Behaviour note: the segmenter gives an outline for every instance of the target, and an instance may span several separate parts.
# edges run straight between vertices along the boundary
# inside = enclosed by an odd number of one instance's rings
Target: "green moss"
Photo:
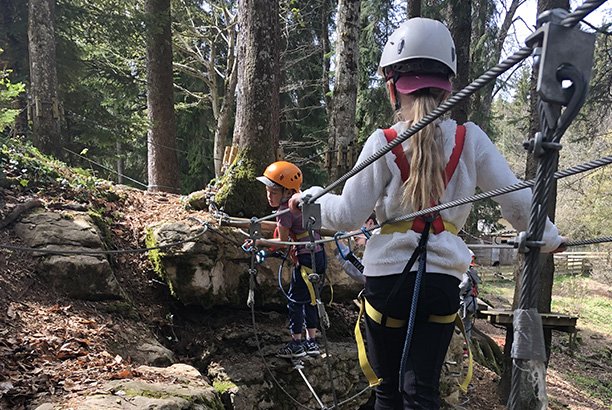
[[[216,196],[215,201],[222,206],[225,212],[231,215],[247,217],[266,214],[267,204],[265,197],[265,189],[263,185],[257,182],[256,177],[261,174],[260,166],[258,166],[252,158],[252,153],[248,150],[244,150],[238,153],[238,159],[218,184],[222,186]]]
[[[218,394],[223,394],[229,390],[238,386],[229,380],[214,380],[213,382],[213,386],[215,390],[216,390]]]
[[[153,249],[148,251],[148,257],[154,271],[162,280],[169,284],[171,292],[174,296],[174,293],[171,283],[168,279],[167,273],[163,265],[162,259],[165,255],[165,253],[158,249]],[[147,230],[145,240],[145,244],[147,248],[151,248],[155,247],[159,245],[155,237],[153,228],[149,227]]]
[[[97,228],[101,234],[101,238],[103,242],[106,249],[111,249],[112,239],[112,235],[110,230],[109,225],[104,218],[103,214],[100,212],[89,209],[88,214]]]
[[[145,389],[138,391],[121,387],[121,390],[124,391],[127,397],[132,398],[139,396],[155,399],[164,399],[172,397],[176,397],[195,404],[206,404],[210,409],[220,410],[225,409],[217,396],[212,402],[211,402],[203,397],[197,397],[184,395],[176,393],[171,393],[166,391],[152,390]]]

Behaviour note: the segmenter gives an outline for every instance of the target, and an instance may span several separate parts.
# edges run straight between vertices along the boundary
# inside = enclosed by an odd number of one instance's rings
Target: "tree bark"
[[[279,59],[280,37],[279,6],[278,0],[240,0],[238,6],[239,14],[238,67],[237,106],[233,142],[239,149],[236,161],[222,182],[222,187],[216,198],[217,203],[230,215],[250,217],[254,215],[261,215],[268,210],[266,203],[264,186],[255,180],[276,157],[276,150],[278,146],[280,121],[279,112],[280,69]]]
[[[180,185],[176,133],[176,122],[174,108],[172,55],[170,0],[145,0],[145,11],[148,19],[147,24],[146,70],[147,76],[147,103],[149,127],[147,136],[148,154],[148,191],[153,192],[161,192],[180,193]]]
[[[29,0],[28,28],[30,70],[30,87],[32,110],[33,132],[33,143],[42,152],[59,158],[63,158],[60,129],[57,71],[56,64],[55,25],[55,0]]]
[[[407,3],[407,18],[410,19],[416,17],[420,17],[421,15],[421,11],[422,1],[420,0],[408,0]]]
[[[468,85],[470,81],[470,63],[471,19],[471,0],[459,0],[450,2],[449,15],[449,29],[454,40],[456,49],[457,61],[457,74],[452,81],[452,86],[455,91],[459,91]],[[469,104],[469,100],[465,99],[453,107],[451,111],[451,117],[459,124],[467,123]]]
[[[334,181],[349,170],[352,166],[351,159],[349,155],[348,147],[354,140],[356,133],[355,125],[359,70],[359,44],[361,0],[338,0],[338,37],[336,49],[336,62],[332,111],[330,119],[328,146],[330,151],[337,151],[332,153],[331,160],[328,165],[328,183]]]

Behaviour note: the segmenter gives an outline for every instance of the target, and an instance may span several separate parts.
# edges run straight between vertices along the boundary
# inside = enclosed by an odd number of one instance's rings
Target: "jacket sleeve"
[[[374,209],[379,198],[383,196],[386,186],[392,180],[392,175],[387,164],[386,158],[381,158],[368,166],[346,181],[341,195],[327,193],[316,201],[321,204],[322,224],[326,227],[340,231],[350,231],[360,228]],[[383,141],[384,137],[382,130],[377,130],[367,140],[359,156],[358,164],[368,158],[385,145]],[[316,195],[322,191],[322,187],[314,187],[304,191],[303,195]]]
[[[491,190],[519,183],[519,179],[514,175],[505,159],[482,130],[474,124],[470,124],[470,138],[474,138],[477,145],[475,149],[475,155],[477,171],[477,185],[485,191]],[[530,188],[520,190],[492,198],[501,205],[503,217],[519,232],[527,231],[532,198],[532,192]],[[557,229],[547,217],[543,238],[545,246],[541,248],[541,253],[547,253],[557,248],[562,243]]]

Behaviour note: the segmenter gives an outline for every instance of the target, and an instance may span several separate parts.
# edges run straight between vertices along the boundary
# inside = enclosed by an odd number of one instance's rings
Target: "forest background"
[[[453,89],[459,90],[524,44],[523,34],[532,29],[521,16],[528,3],[524,0],[424,1],[364,0],[360,1],[308,0],[265,1],[261,0],[139,0],[128,2],[113,0],[0,0],[1,137],[33,141],[41,150],[102,177],[140,188],[186,194],[221,182],[225,146],[265,146],[264,155],[255,159],[251,173],[261,173],[267,164],[281,156],[303,168],[306,185],[326,185],[353,165],[361,144],[376,128],[391,125],[393,113],[376,66],[387,37],[407,16],[420,15],[445,21],[455,36],[460,67]],[[521,143],[530,136],[531,65],[528,58],[450,113],[459,122],[474,121],[483,127],[521,179],[525,176],[525,153]],[[609,6],[600,10],[597,25],[582,24],[584,30],[598,33],[590,93],[587,102],[564,139],[560,169],[609,154],[612,141],[612,57],[609,32],[612,16]],[[608,235],[612,230],[609,204],[612,188],[609,169],[604,168],[558,184],[557,219],[561,231],[575,239]],[[265,35],[274,35],[267,59],[274,62],[271,90],[279,91],[250,100],[241,96],[249,86],[249,50],[258,31],[247,26],[259,18]],[[474,234],[495,229],[500,215],[492,201],[475,203],[473,216],[464,230]],[[272,109],[271,127],[245,141],[245,105],[252,111]],[[56,83],[41,92],[32,72],[38,68],[56,67]],[[33,34],[50,32],[54,49],[34,56]],[[576,7],[579,3],[540,1],[539,8]],[[152,117],[165,98],[170,102],[170,116]],[[249,217],[264,209],[236,207],[237,212]],[[159,98],[154,100],[156,80],[173,88],[158,87]],[[45,106],[53,126],[44,128]],[[164,38],[172,42],[164,54]],[[171,173],[167,179],[158,174]]]

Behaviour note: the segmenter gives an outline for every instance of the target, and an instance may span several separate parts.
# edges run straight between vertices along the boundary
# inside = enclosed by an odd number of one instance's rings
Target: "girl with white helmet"
[[[471,261],[470,252],[457,233],[468,217],[471,205],[467,204],[410,221],[384,225],[379,234],[372,235],[364,254],[366,330],[369,362],[377,378],[375,409],[439,409],[439,378],[445,355],[453,333],[454,323],[435,318],[455,317],[459,307],[459,284]],[[505,160],[480,128],[471,122],[461,126],[449,119],[431,123],[382,158],[347,180],[341,195],[325,194],[320,199],[323,226],[346,232],[357,228],[374,208],[379,221],[385,221],[442,203],[473,195],[477,185],[485,191],[518,183]],[[400,120],[388,130],[376,130],[366,141],[358,162],[362,162],[431,112],[451,95],[450,78],[457,73],[455,47],[449,31],[441,22],[424,18],[414,18],[403,23],[389,38],[383,50],[379,70],[389,89],[390,98]],[[503,215],[519,232],[527,229],[531,197],[531,191],[523,190],[494,198],[501,205]],[[563,239],[553,224],[547,220],[541,252],[561,251]],[[314,187],[291,198],[289,206],[297,212],[301,196],[320,193],[322,188]],[[411,318],[412,294],[417,294],[414,313]],[[421,261],[425,261],[422,275],[418,272]]]

